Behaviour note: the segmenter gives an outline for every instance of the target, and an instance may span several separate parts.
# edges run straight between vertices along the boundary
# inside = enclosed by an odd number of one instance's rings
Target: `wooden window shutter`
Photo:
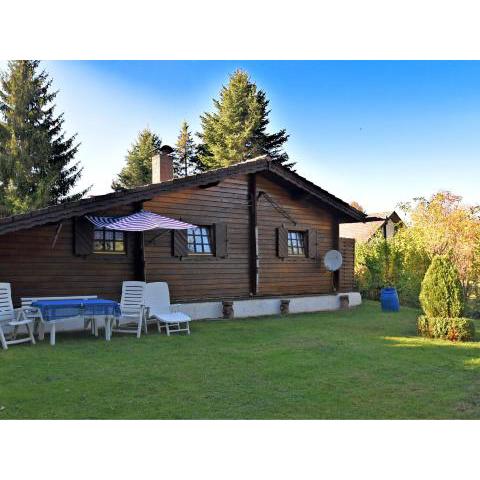
[[[308,230],[307,233],[307,237],[308,257],[311,258],[317,258],[317,231],[315,230]]]
[[[283,258],[287,257],[288,255],[288,230],[282,227],[278,227],[280,228],[277,228],[277,253],[278,257]]]
[[[223,223],[217,223],[214,225],[215,243],[215,256],[221,258],[226,258],[228,255],[228,231],[227,224]]]
[[[83,217],[75,217],[74,222],[74,251],[75,255],[82,256],[88,255],[93,252],[94,236],[94,227],[92,223]]]
[[[172,230],[173,234],[173,244],[172,246],[173,256],[178,257],[183,257],[188,255],[187,234],[187,230]]]

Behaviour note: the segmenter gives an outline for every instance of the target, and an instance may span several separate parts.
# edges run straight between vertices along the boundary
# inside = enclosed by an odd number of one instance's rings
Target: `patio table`
[[[51,325],[50,334],[50,344],[55,345],[55,327],[56,323],[63,322],[70,319],[103,317],[105,320],[105,338],[108,342],[111,337],[111,330],[114,319],[120,317],[120,307],[118,303],[112,300],[100,299],[65,299],[61,300],[39,300],[32,302],[31,306],[37,309],[42,323]]]

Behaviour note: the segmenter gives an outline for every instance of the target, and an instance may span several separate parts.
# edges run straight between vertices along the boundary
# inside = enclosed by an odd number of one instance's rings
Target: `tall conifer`
[[[139,132],[135,141],[127,153],[126,160],[126,164],[118,175],[116,180],[112,181],[112,189],[119,190],[149,184],[151,183],[152,175],[152,157],[159,153],[162,143],[159,137],[149,129],[146,128]]]
[[[200,169],[198,163],[197,150],[188,124],[185,120],[181,126],[180,132],[174,150],[174,177],[181,177],[198,173]]]
[[[274,133],[267,133],[270,112],[268,108],[269,102],[264,91],[258,90],[256,84],[251,81],[247,73],[241,70],[236,70],[230,77],[228,85],[222,87],[218,100],[214,99],[214,111],[201,116],[202,131],[198,135],[202,142],[199,147],[199,155],[202,165],[207,169],[227,166],[256,157],[260,155],[268,154],[271,158],[289,166],[294,164],[287,164],[288,156],[282,148],[289,138],[284,129]]]
[[[78,163],[72,163],[79,146],[75,141],[76,135],[66,137],[63,127],[64,121],[63,114],[56,116],[54,100],[59,92],[51,89],[52,81],[44,70],[39,71],[39,61],[31,60],[9,61],[7,71],[0,76],[0,201],[2,214],[20,213],[39,208],[81,198],[88,189],[72,195],[71,191],[80,179],[82,171]]]

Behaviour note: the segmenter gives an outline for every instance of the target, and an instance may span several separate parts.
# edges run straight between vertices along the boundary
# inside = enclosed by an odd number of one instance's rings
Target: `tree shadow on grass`
[[[475,341],[471,342],[453,342],[446,340],[429,339],[421,337],[412,337],[384,336],[383,340],[387,341],[389,346],[394,347],[413,347],[436,348],[450,349],[464,354],[468,350],[470,353],[480,355],[480,342]]]

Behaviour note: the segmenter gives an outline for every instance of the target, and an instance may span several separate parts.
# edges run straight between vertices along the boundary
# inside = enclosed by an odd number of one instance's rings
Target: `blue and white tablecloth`
[[[81,299],[77,300],[71,299],[64,300],[40,300],[32,302],[32,307],[36,307],[41,311],[43,320],[49,322],[61,321],[80,316],[86,317],[103,316],[120,317],[120,307],[118,303],[112,300],[98,299]]]

